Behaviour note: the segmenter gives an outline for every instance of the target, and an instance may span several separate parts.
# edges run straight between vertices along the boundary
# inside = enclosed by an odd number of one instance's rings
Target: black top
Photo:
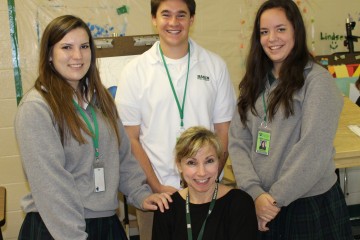
[[[203,240],[227,240],[241,239],[248,240],[256,240],[257,232],[257,222],[254,203],[251,197],[243,191],[238,189],[232,189],[225,195],[217,200],[214,208],[207,221],[204,232]],[[155,212],[152,236],[153,240],[187,240],[185,201],[177,191],[172,196],[172,202],[169,209],[162,213],[159,210]],[[210,202],[203,204],[194,204],[190,203],[190,209],[193,239],[197,239],[202,224],[206,217],[209,208]]]

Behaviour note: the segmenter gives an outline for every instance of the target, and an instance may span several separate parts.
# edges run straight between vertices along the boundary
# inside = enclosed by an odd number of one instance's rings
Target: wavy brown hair
[[[35,83],[35,87],[44,98],[49,105],[54,115],[54,120],[58,126],[62,143],[65,144],[66,139],[71,135],[80,143],[87,143],[81,132],[82,129],[87,135],[92,135],[85,124],[77,113],[72,101],[73,99],[74,90],[62,75],[57,72],[50,62],[50,59],[54,45],[60,41],[66,34],[75,29],[80,28],[84,29],[88,34],[91,53],[91,63],[88,71],[79,83],[78,97],[84,96],[86,100],[105,116],[110,127],[116,134],[119,145],[120,139],[118,126],[117,122],[119,118],[115,104],[112,97],[106,88],[101,83],[99,72],[96,66],[96,58],[94,41],[90,31],[86,23],[81,19],[75,16],[69,15],[63,15],[52,20],[47,26],[42,36],[40,47],[39,68],[39,75]]]
[[[247,117],[246,113],[250,110],[254,115],[258,115],[255,106],[256,101],[262,92],[265,90],[266,76],[273,68],[273,64],[262,48],[260,41],[260,18],[263,12],[270,9],[277,8],[283,9],[286,16],[294,29],[294,47],[281,66],[279,74],[279,83],[275,90],[269,95],[268,112],[268,118],[270,122],[281,105],[284,109],[285,117],[287,118],[294,113],[293,102],[293,97],[294,93],[303,87],[305,79],[304,76],[304,68],[309,60],[314,60],[308,49],[306,41],[306,31],[302,16],[296,4],[290,0],[268,0],[261,5],[256,15],[251,40],[251,45],[246,64],[246,72],[242,80],[239,85],[239,95],[237,107],[242,123],[246,126]]]

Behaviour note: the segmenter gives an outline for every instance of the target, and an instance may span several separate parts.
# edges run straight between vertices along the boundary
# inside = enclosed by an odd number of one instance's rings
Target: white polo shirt
[[[180,115],[159,50],[159,42],[155,42],[151,49],[129,62],[122,71],[118,85],[115,101],[122,121],[125,126],[131,126],[140,125],[140,141],[150,160],[154,170],[160,182],[164,185],[169,185],[180,189],[180,177],[175,164],[174,151],[177,135],[180,129]],[[214,123],[226,122],[231,120],[235,109],[236,100],[235,93],[226,64],[219,56],[201,47],[190,39],[190,67],[184,109],[184,129],[194,126],[203,126],[214,131]],[[167,62],[171,77],[181,105],[185,86],[187,71],[187,55],[183,59],[178,60],[180,68],[173,64],[171,60]]]

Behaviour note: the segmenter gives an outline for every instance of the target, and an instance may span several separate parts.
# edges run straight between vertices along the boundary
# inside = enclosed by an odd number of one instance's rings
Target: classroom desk
[[[337,131],[334,142],[336,153],[334,158],[335,164],[337,169],[343,168],[347,168],[360,166],[360,137],[351,131],[348,127],[348,125],[360,125],[360,108],[347,97],[344,97],[344,106],[342,112],[340,116],[339,123]]]
[[[0,240],[2,240],[3,239],[2,234],[1,228],[5,223],[6,206],[6,189],[4,187],[0,187]]]

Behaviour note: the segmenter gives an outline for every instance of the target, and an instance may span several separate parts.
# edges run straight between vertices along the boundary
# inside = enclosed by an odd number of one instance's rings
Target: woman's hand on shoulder
[[[164,213],[165,209],[169,209],[169,202],[172,202],[171,194],[169,193],[154,193],[145,198],[142,204],[142,206],[144,210],[155,210],[159,209],[162,213],[163,211]]]

